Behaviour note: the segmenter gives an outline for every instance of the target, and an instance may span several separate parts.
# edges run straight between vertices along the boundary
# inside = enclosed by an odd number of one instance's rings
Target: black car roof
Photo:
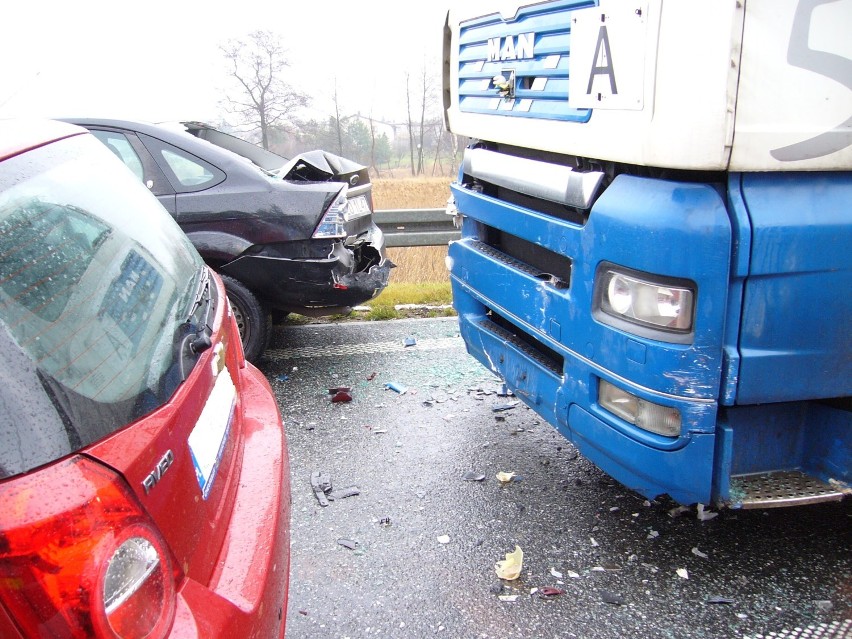
[[[138,132],[171,144],[223,168],[228,168],[224,166],[247,168],[251,167],[250,161],[235,153],[199,138],[187,132],[180,124],[173,126],[142,121],[98,118],[60,118],[60,121],[74,124],[88,128],[105,128]]]

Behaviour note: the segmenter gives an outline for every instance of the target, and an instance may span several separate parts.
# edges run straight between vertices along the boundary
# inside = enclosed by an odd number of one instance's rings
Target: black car
[[[100,119],[66,119],[90,130],[141,179],[172,215],[208,264],[222,276],[240,331],[247,359],[257,361],[268,343],[272,319],[293,312],[305,315],[329,315],[343,312],[378,295],[386,287],[392,263],[385,257],[384,236],[373,220],[371,186],[367,167],[319,150],[289,160],[209,126],[190,122],[171,125]]]

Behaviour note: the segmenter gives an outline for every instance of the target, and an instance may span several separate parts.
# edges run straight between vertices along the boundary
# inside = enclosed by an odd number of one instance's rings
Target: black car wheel
[[[236,320],[246,359],[254,363],[260,358],[268,344],[271,332],[271,314],[258,300],[252,292],[239,281],[223,274],[221,277],[226,289],[232,312]]]

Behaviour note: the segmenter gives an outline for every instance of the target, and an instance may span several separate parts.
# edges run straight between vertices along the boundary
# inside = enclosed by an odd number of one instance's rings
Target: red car
[[[256,368],[245,361],[238,332],[221,280],[211,271],[154,196],[98,140],[80,128],[57,122],[28,123],[0,121],[0,371],[0,637],[205,638],[284,637],[289,571],[289,464],[282,422],[270,386]]]

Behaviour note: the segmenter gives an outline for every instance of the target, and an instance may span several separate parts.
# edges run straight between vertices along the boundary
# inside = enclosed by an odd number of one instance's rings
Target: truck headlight
[[[596,310],[615,318],[654,329],[681,334],[691,333],[693,329],[695,294],[694,286],[687,282],[670,280],[657,276],[634,273],[614,267],[605,267],[598,271],[595,288]]]
[[[676,408],[656,404],[645,400],[601,379],[598,390],[598,404],[603,408],[624,420],[644,430],[666,436],[673,437],[679,436],[681,432],[681,414]]]

